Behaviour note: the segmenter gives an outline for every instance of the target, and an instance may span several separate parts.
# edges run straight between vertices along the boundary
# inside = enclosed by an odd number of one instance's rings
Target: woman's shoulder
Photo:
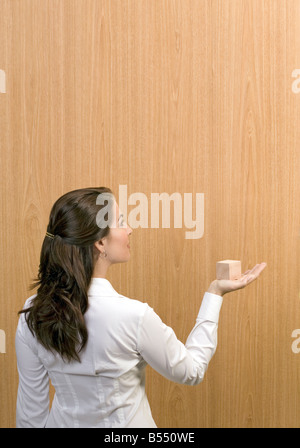
[[[135,309],[139,312],[144,313],[149,306],[148,303],[143,301],[143,300],[135,298],[125,296],[121,294],[119,294],[118,297],[118,303],[125,306],[130,307],[133,309]]]
[[[108,297],[95,297],[89,300],[89,314],[94,312],[103,316],[109,316],[115,319],[119,318],[123,320],[129,319],[130,320],[135,317],[139,318],[143,316],[149,307],[148,303],[139,299],[130,297],[118,293]]]
[[[17,326],[16,333],[16,338],[26,339],[27,343],[29,340],[31,343],[33,339],[34,339],[28,327],[26,320],[26,313],[22,312],[24,313],[20,313]],[[31,307],[32,303],[32,302],[37,295],[38,294],[35,294],[26,299],[26,300],[23,307],[23,311]]]
[[[31,306],[34,299],[35,299],[37,295],[35,292],[35,294],[26,299],[24,306],[24,310],[25,309]]]

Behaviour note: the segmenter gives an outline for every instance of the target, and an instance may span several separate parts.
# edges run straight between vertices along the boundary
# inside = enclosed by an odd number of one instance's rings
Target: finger
[[[257,264],[251,269],[250,270],[250,274],[254,274],[257,269],[259,266],[259,264]]]
[[[248,274],[254,275],[258,272],[262,271],[266,266],[266,263],[264,262],[262,263],[256,264],[253,268],[248,271]]]
[[[260,275],[260,274],[265,267],[266,267],[266,263],[264,262],[262,263],[261,263],[255,266],[255,268],[253,270],[252,274],[256,276]]]
[[[241,277],[237,280],[240,280],[244,282],[247,282],[250,277],[250,275],[254,274],[254,270],[257,268],[258,264],[256,265],[251,269],[249,269],[242,274]],[[252,277],[251,278],[252,280]]]
[[[249,274],[247,276],[247,283],[249,283],[257,278],[265,268],[267,265],[264,261],[263,263],[257,264],[254,268],[250,270]]]

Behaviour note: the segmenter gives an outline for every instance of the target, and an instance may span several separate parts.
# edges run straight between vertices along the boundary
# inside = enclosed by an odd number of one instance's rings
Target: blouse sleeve
[[[178,340],[173,330],[162,322],[160,318],[149,305],[140,322],[138,338],[138,351],[147,363],[159,373],[168,379],[175,382],[188,385],[198,385],[203,379],[209,363],[217,347],[217,332],[219,315],[223,299],[221,296],[205,292],[195,325],[188,337],[185,345]]]
[[[16,428],[34,428],[45,427],[49,412],[49,378],[47,372],[39,358],[31,342],[31,334],[25,326],[24,314],[20,316],[15,339],[15,344],[17,359],[17,364],[19,376],[19,382],[17,398],[16,423]]]

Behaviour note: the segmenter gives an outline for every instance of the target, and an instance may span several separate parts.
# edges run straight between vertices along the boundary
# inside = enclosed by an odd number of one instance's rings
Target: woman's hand
[[[209,287],[207,291],[215,294],[223,296],[227,293],[241,289],[245,287],[249,284],[256,280],[261,273],[267,265],[265,262],[263,262],[254,266],[251,270],[247,270],[239,279],[235,280],[214,280]]]

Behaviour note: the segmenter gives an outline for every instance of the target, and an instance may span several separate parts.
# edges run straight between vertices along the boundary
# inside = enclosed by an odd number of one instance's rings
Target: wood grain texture
[[[169,382],[148,367],[147,390],[155,421],[159,427],[300,427],[300,356],[291,351],[292,331],[300,327],[299,294],[300,185],[299,181],[300,95],[292,91],[292,71],[300,68],[300,2],[296,0],[200,0],[167,0],[1,0],[0,29],[0,69],[6,73],[6,94],[0,94],[1,193],[0,198],[1,221],[0,328],[6,333],[6,353],[0,353],[0,427],[14,427],[15,407],[18,380],[14,347],[17,312],[32,293],[27,288],[37,273],[40,249],[52,204],[63,192],[86,186],[110,186],[118,198],[119,185],[128,185],[128,195],[140,191],[147,196],[150,208],[151,193],[205,193],[205,222],[203,239],[185,240],[185,229],[135,229],[131,236],[131,260],[126,264],[112,266],[108,278],[117,290],[127,296],[148,302],[184,343],[194,324],[203,294],[215,275],[216,260],[240,259],[244,270],[264,260],[268,266],[258,281],[245,289],[225,296],[219,326],[218,347],[203,383],[195,388]]]

